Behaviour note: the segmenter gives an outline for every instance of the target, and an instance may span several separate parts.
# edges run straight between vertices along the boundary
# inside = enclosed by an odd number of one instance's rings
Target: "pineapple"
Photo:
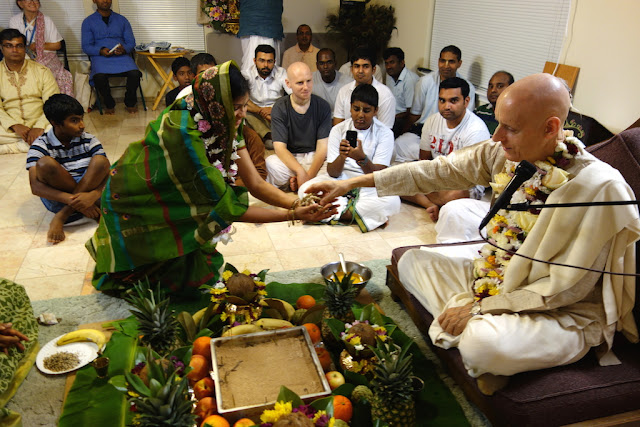
[[[146,360],[147,366],[151,365],[158,366],[154,369],[148,369],[149,388],[130,372],[125,373],[128,382],[133,388],[137,395],[131,401],[135,408],[136,415],[133,419],[133,425],[140,427],[191,427],[195,425],[195,415],[192,414],[193,404],[189,398],[188,389],[188,378],[180,374],[173,363],[164,359],[154,360],[152,351],[148,349]]]
[[[173,311],[169,310],[169,298],[163,299],[164,295],[159,284],[156,292],[150,289],[148,281],[146,282],[139,282],[134,287],[134,294],[126,299],[135,308],[129,311],[137,318],[139,325],[138,331],[142,337],[141,339],[144,344],[151,346],[151,348],[161,355],[168,353],[176,343],[179,324],[173,315]]]
[[[323,319],[334,318],[346,323],[352,323],[355,319],[352,309],[357,293],[357,289],[351,281],[351,273],[347,274],[340,280],[334,272],[333,278],[329,279],[325,279],[326,283],[324,298],[326,307],[323,313]],[[328,325],[323,320],[322,327],[322,335],[325,345],[330,348],[337,348],[339,343],[333,335]]]
[[[411,360],[412,356],[408,351],[411,340],[402,348],[392,343],[379,341],[377,347],[373,350],[378,360],[374,369],[374,379],[370,382],[373,393],[372,406],[372,416],[373,420],[377,419],[387,423],[391,427],[401,427],[414,426],[416,418],[412,384],[412,365]]]

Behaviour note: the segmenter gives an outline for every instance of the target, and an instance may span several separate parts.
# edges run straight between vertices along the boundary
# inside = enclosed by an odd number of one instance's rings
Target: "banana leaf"
[[[323,300],[325,285],[314,283],[293,283],[287,284],[276,282],[271,282],[266,285],[267,296],[270,298],[275,298],[282,299],[294,305],[299,297],[303,295],[310,295],[316,299],[316,301]]]
[[[133,413],[129,409],[125,394],[120,391],[105,378],[98,378],[95,370],[90,364],[78,370],[72,387],[67,396],[59,422],[59,427],[73,427],[82,426],[103,427],[123,427],[131,423]],[[135,358],[137,339],[126,335],[120,332],[114,332],[104,352],[104,356],[109,357],[110,361],[109,370],[109,377],[119,376],[131,370]]]

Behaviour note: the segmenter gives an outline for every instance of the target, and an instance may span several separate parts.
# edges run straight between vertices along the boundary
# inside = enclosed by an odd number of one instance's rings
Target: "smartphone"
[[[351,147],[356,148],[357,146],[357,131],[351,130],[347,130],[346,135],[346,140],[350,143]]]

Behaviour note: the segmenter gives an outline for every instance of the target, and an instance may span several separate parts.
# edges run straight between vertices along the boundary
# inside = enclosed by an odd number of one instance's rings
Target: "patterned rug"
[[[53,313],[63,320],[57,325],[48,327],[40,326],[40,344],[44,346],[49,340],[76,329],[81,324],[113,320],[130,316],[126,301],[101,294],[36,301],[32,304],[36,315],[45,312]],[[387,260],[374,260],[363,263],[372,269],[373,275],[366,288],[371,295],[384,311],[386,315],[392,318],[407,335],[413,339],[424,354],[434,365],[439,377],[451,391],[472,426],[491,426],[477,408],[466,400],[461,390],[445,372],[439,360],[435,355],[404,309],[392,300],[389,289],[385,285]],[[44,375],[34,366],[15,396],[7,405],[7,408],[22,414],[23,426],[55,426],[61,413],[66,375]],[[323,283],[319,268],[305,269],[268,273],[266,282],[275,281],[283,283]]]

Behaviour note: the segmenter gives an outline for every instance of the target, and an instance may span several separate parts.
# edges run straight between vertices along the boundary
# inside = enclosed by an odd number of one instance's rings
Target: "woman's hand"
[[[307,222],[317,222],[330,217],[337,213],[337,206],[332,204],[322,205],[317,204],[313,204],[308,206],[300,206],[295,209],[295,218]]]
[[[20,341],[29,341],[29,338],[20,332],[12,328],[12,323],[4,323],[0,325],[0,351],[2,351],[6,354],[8,354],[8,349],[12,347],[16,347],[20,351],[24,351],[24,346]]]

